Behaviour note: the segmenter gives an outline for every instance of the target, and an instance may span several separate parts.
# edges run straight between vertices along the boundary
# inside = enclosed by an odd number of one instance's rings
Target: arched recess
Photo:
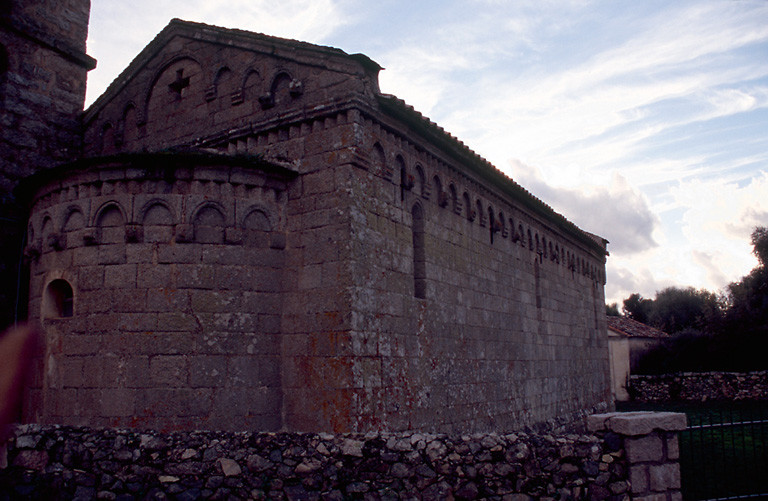
[[[494,243],[494,235],[497,231],[497,223],[494,212],[493,208],[489,205],[488,210],[489,236],[491,245]]]
[[[426,299],[426,264],[424,216],[424,211],[420,204],[417,203],[412,206],[412,231],[413,253],[414,294],[414,297],[421,299]]]
[[[269,217],[267,211],[262,208],[258,207],[250,210],[242,222],[243,236],[245,245],[251,247],[265,247],[269,244],[269,240],[268,236],[272,229],[272,225]]]
[[[481,201],[478,198],[476,201],[476,210],[479,224],[482,226],[485,226],[485,217],[484,212]]]
[[[138,142],[139,137],[138,122],[139,124],[137,108],[133,103],[128,103],[124,109],[123,118],[122,145],[122,149],[125,151],[135,151],[139,149]]]
[[[302,94],[301,84],[291,76],[289,72],[282,70],[275,75],[271,82],[269,94],[260,98],[263,109],[268,109],[276,106],[285,105]]]
[[[386,161],[386,156],[383,148],[379,142],[375,142],[373,146],[372,151],[372,159],[374,168],[376,173],[387,179],[391,179],[392,175],[391,171],[388,167]]]
[[[242,101],[241,96],[236,95],[238,89],[235,75],[228,67],[224,66],[217,71],[214,81],[214,86],[216,95],[215,102],[215,109],[220,111],[229,108],[233,104],[238,104]]]
[[[75,206],[68,208],[66,215],[62,223],[62,232],[70,232],[78,230],[84,228],[85,224],[85,219],[80,207]]]
[[[287,71],[280,71],[274,78],[270,87],[270,91],[272,95],[276,105],[282,102],[286,102],[290,97],[290,84],[293,79]]]
[[[432,181],[436,198],[437,206],[445,208],[448,204],[448,198],[447,194],[443,190],[442,183],[438,175],[435,175]]]
[[[456,214],[460,214],[461,210],[461,205],[455,185],[451,182],[448,189],[450,200],[452,205],[452,209]]]
[[[402,155],[398,154],[395,158],[395,167],[400,177],[400,183],[401,201],[404,200],[404,195],[406,191],[412,188],[413,184],[409,180],[409,175],[406,168],[405,162]]]
[[[242,95],[244,101],[257,102],[262,91],[262,79],[259,73],[256,69],[250,68],[246,72],[242,84]]]
[[[43,253],[51,248],[49,244],[50,238],[55,235],[55,230],[53,222],[51,216],[45,215],[41,227],[41,235],[43,250],[42,248]]]
[[[173,236],[175,218],[171,210],[164,201],[158,200],[153,200],[144,205],[140,213],[143,230],[144,241],[149,243],[162,242],[170,242]]]
[[[154,78],[148,92],[145,104],[146,132],[148,138],[156,135],[163,137],[168,135],[179,136],[196,130],[196,126],[202,118],[197,110],[199,105],[204,103],[204,89],[203,74],[200,64],[192,57],[188,55],[180,55],[164,65]]]
[[[195,242],[202,243],[224,243],[225,221],[224,212],[214,204],[208,203],[199,208],[193,219],[194,237]]]
[[[421,198],[428,199],[429,197],[428,189],[429,187],[426,181],[426,177],[424,169],[421,164],[417,163],[415,166],[416,178],[416,184],[414,188],[414,193],[418,194],[423,197]]]
[[[114,126],[109,121],[102,126],[101,141],[101,153],[105,155],[113,154],[116,151],[115,134]]]
[[[47,319],[56,318],[68,318],[74,316],[74,292],[70,283],[63,279],[54,279],[46,286],[42,303],[42,317]]]
[[[95,219],[95,225],[98,231],[98,241],[103,244],[125,243],[125,221],[124,212],[116,202],[108,202],[100,208]]]
[[[473,208],[470,195],[465,191],[462,196],[465,209],[466,209],[466,218],[471,222],[475,220],[476,215]]]

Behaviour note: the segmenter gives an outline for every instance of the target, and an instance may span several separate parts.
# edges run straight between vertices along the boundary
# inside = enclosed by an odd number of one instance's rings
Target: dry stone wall
[[[683,373],[659,375],[630,375],[630,394],[633,400],[644,402],[695,401],[704,401],[763,400],[768,399],[768,371],[757,371],[759,372],[741,373],[709,372],[701,373]]]
[[[26,425],[17,428],[0,468],[0,496],[32,498],[109,499],[143,499],[147,498],[206,499],[240,498],[245,499],[502,499],[512,501],[539,499],[624,499],[629,489],[628,471],[621,439],[613,433],[602,438],[592,435],[511,434],[439,435],[420,433],[372,433],[360,435],[187,432],[170,434],[108,429]]]

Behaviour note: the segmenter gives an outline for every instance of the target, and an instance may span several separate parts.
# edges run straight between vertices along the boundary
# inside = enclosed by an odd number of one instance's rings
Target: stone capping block
[[[684,413],[664,412],[638,411],[636,412],[618,412],[592,415],[587,417],[587,427],[590,432],[605,431],[611,431],[620,435],[629,436],[637,436],[649,434],[655,430],[666,431],[684,431],[687,426],[687,420]]]

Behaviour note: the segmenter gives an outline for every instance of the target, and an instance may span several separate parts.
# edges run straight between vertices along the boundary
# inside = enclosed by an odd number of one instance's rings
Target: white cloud
[[[670,193],[672,200],[669,206],[682,216],[677,219],[666,219],[653,235],[660,245],[631,256],[614,248],[608,262],[608,281],[606,295],[610,302],[620,301],[635,291],[652,298],[656,291],[670,285],[691,286],[717,292],[722,291],[728,283],[738,280],[758,264],[751,252],[750,235],[755,226],[768,224],[768,174],[764,171],[743,185],[716,180],[693,179],[679,183]]]
[[[636,189],[632,188],[620,174],[614,172],[608,185],[581,185],[577,187],[554,186],[545,182],[537,169],[518,162],[511,162],[512,177],[551,206],[583,229],[609,239],[609,250],[625,256],[632,255],[657,246],[653,234],[659,223],[658,218],[652,213],[644,196]]]

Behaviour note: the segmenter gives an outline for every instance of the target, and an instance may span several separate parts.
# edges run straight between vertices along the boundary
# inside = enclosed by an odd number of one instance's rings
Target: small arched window
[[[44,318],[65,318],[72,317],[74,313],[74,299],[73,290],[69,282],[63,279],[55,279],[49,283],[45,291],[44,310]]]

